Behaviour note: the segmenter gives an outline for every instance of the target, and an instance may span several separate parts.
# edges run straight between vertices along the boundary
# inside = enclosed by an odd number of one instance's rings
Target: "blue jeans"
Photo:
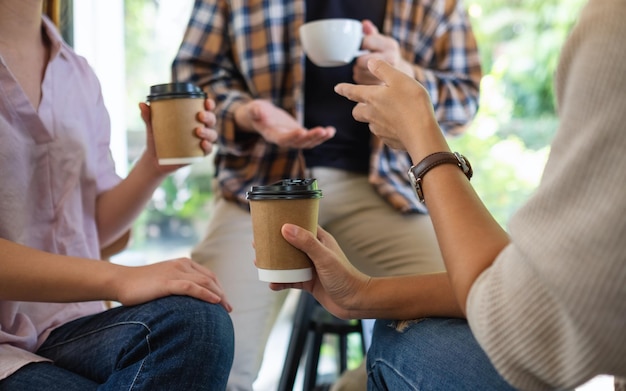
[[[11,390],[83,391],[96,390],[225,390],[234,352],[234,335],[230,317],[223,307],[184,296],[171,296],[140,305],[129,307],[117,307],[101,313],[81,318],[61,326],[53,331],[37,353],[54,361],[54,363],[34,363],[27,365],[0,382],[0,391]]]
[[[406,329],[396,330],[397,321],[377,320],[374,329],[372,345],[367,353],[368,381],[368,390],[390,390],[394,391],[405,390],[474,390],[478,391],[501,390],[514,390],[497,372],[486,355],[473,336],[466,321],[461,319],[428,318],[417,321],[412,321]]]

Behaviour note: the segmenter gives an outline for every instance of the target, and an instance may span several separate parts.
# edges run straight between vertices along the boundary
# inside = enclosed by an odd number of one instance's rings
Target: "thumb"
[[[319,258],[323,250],[323,246],[317,239],[312,232],[296,225],[287,223],[281,227],[281,232],[286,241],[295,247],[304,252],[315,262],[315,258]]]
[[[253,121],[258,122],[264,122],[266,117],[268,117],[268,110],[275,108],[272,104],[269,109],[268,106],[263,103],[265,102],[256,101],[252,101],[250,109],[250,117]]]

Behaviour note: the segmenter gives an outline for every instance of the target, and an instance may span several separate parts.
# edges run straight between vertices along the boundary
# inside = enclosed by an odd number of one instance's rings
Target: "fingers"
[[[382,59],[376,58],[370,58],[367,64],[368,70],[386,86],[392,86],[402,82],[407,82],[404,80],[398,80],[398,78],[404,78],[407,76]],[[359,85],[348,83],[339,83],[334,87],[335,92],[355,102],[366,103],[370,102],[372,98],[377,95],[379,91],[378,86],[366,85]]]
[[[293,115],[283,109],[277,107],[271,102],[260,100],[254,100],[244,105],[237,109],[236,117],[239,118],[238,123],[241,127],[248,123],[251,129],[257,132],[268,141],[277,145],[288,148],[305,149],[312,148],[320,144],[333,137],[336,131],[334,127],[325,127],[321,126],[309,129],[303,128],[293,116]]]
[[[144,102],[139,102],[138,106],[140,110],[140,115],[146,127],[146,140],[147,154],[150,158],[154,160],[157,167],[159,166],[156,160],[156,155],[154,142],[153,129],[151,123],[151,109],[149,105]]]
[[[363,24],[363,30],[364,36],[362,46],[363,49],[366,49],[376,53],[377,52],[379,53],[388,50],[389,42],[390,38],[386,36],[379,33],[378,29],[375,24],[368,20],[364,20],[362,24]]]
[[[197,116],[197,120],[203,123],[206,127],[211,128],[215,126],[217,121],[215,113],[211,111],[200,111]]]
[[[300,128],[283,132],[278,131],[276,137],[271,141],[281,146],[290,148],[303,149],[307,149],[312,148],[335,136],[336,131],[334,127],[324,127],[320,126],[308,130],[304,128]]]
[[[212,152],[214,144],[217,142],[218,136],[217,132],[213,129],[201,127],[197,127],[195,130],[195,133],[198,138],[200,138],[200,145],[205,155],[207,155]]]
[[[301,290],[304,289],[303,285],[305,285],[301,282],[297,282],[299,283],[270,283],[269,286],[270,289],[275,291],[279,291],[287,289],[297,289]]]
[[[131,268],[124,268],[120,278],[116,279],[115,294],[115,299],[125,305],[134,305],[139,304],[162,297],[173,295],[180,295],[193,297],[211,303],[222,305],[228,312],[232,311],[232,306],[227,299],[223,290],[215,274],[210,270],[200,265],[188,258],[179,258],[139,267]]]
[[[187,258],[182,258],[175,261],[179,266],[184,274],[172,279],[172,294],[188,295],[203,300],[213,303],[220,303],[229,313],[233,308],[226,298],[222,287],[214,272],[199,264]]]
[[[188,261],[192,269],[202,275],[203,275],[209,279],[209,285],[212,289],[216,290],[216,293],[223,295],[224,293],[221,284],[218,279],[215,273],[211,270],[189,259]]]
[[[188,280],[173,280],[168,282],[169,290],[172,295],[177,295],[193,297],[213,304],[221,304],[227,312],[232,312],[232,305],[228,302],[224,296],[217,293],[213,289],[208,289],[200,284],[196,284]]]
[[[213,99],[207,98],[205,101],[205,110],[213,112],[216,106],[216,102]]]
[[[213,143],[207,140],[202,140],[200,143],[200,145],[203,151],[205,156],[209,155],[213,150]]]
[[[378,29],[375,24],[371,21],[366,19],[362,21],[363,31],[364,35],[368,35],[377,34],[379,33]]]
[[[364,103],[368,102],[369,90],[370,86],[352,84],[350,83],[339,83],[334,87],[334,91],[340,95],[345,97],[353,102]]]
[[[184,262],[184,265],[197,272],[210,278],[215,281],[216,285],[220,286],[220,285],[214,272],[207,268],[192,260],[188,258],[181,258],[181,262]]]
[[[336,130],[334,127],[323,127],[319,126],[308,130],[304,130],[301,140],[294,145],[295,147],[303,149],[309,149],[317,146],[335,136]]]
[[[364,49],[370,50],[371,52],[378,53],[385,55],[389,55],[395,49],[393,44],[389,37],[379,34],[377,30],[376,31],[364,37],[362,47]]]
[[[197,137],[210,143],[216,143],[218,139],[218,134],[216,130],[211,128],[201,127],[196,127],[195,129],[195,133]]]
[[[213,100],[207,99],[205,102],[206,111],[199,112],[197,119],[205,125],[204,127],[200,126],[195,129],[195,135],[201,139],[200,145],[206,156],[213,150],[213,144],[217,142],[218,134],[214,127],[216,123],[216,115],[210,110],[214,110],[215,104]]]

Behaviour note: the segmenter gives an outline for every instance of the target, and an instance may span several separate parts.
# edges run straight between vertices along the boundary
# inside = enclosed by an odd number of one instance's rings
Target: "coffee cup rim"
[[[148,101],[162,100],[165,99],[188,98],[206,98],[207,94],[198,86],[189,82],[177,82],[173,83],[166,83],[154,85],[150,87],[150,93],[147,97]]]
[[[252,186],[250,191],[246,192],[246,198],[249,200],[265,200],[288,199],[317,199],[322,198],[322,192],[318,187],[316,178],[306,178],[304,179],[285,179],[268,185]]]

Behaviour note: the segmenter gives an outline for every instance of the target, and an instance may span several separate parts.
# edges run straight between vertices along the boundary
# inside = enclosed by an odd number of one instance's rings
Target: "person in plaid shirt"
[[[440,272],[444,267],[427,210],[417,199],[406,175],[411,163],[406,152],[390,149],[370,133],[367,124],[354,121],[351,114],[353,103],[333,92],[334,85],[346,81],[362,84],[379,82],[366,70],[369,58],[382,58],[425,85],[432,99],[437,118],[446,134],[460,134],[477,112],[481,70],[476,42],[463,3],[455,0],[389,1],[376,0],[256,1],[196,0],[185,36],[172,66],[172,78],[176,81],[189,81],[201,86],[216,100],[218,147],[215,160],[217,185],[213,214],[205,237],[192,251],[192,258],[216,271],[233,306],[232,316],[237,342],[234,362],[229,381],[229,390],[251,390],[261,364],[264,346],[286,295],[269,290],[266,283],[259,282],[253,262],[252,229],[246,195],[251,186],[269,184],[285,178],[316,177],[324,195],[320,205],[319,224],[333,234],[356,267],[372,276]],[[371,51],[345,66],[325,69],[315,66],[304,55],[298,35],[298,27],[307,21],[339,17],[362,20],[364,35],[362,48]]]

